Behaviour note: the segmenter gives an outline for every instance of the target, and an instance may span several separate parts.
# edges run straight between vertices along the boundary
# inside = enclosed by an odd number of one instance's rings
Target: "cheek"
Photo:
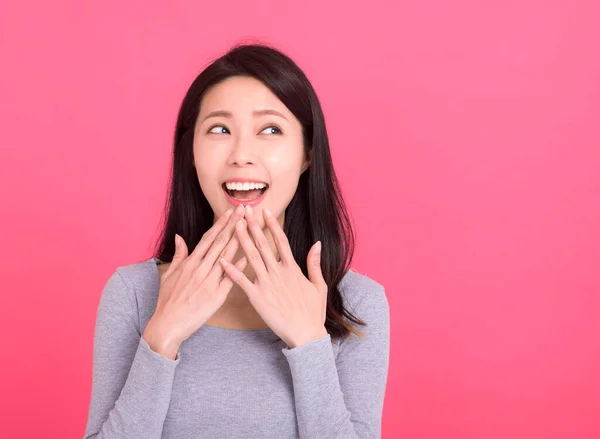
[[[302,144],[299,142],[294,141],[292,142],[287,142],[284,144],[280,144],[275,148],[263,156],[264,162],[268,164],[269,168],[274,172],[283,174],[290,172],[298,174],[301,168],[304,157],[304,152]]]
[[[219,179],[219,171],[221,166],[218,162],[218,158],[213,155],[204,153],[200,151],[194,155],[194,163],[199,183],[205,195],[216,189],[212,187],[217,186]]]
[[[281,193],[280,191],[285,192],[290,191],[295,192],[300,174],[302,163],[302,156],[297,154],[290,154],[285,152],[270,155],[265,158],[265,162],[268,167],[273,186],[278,189],[277,191]]]

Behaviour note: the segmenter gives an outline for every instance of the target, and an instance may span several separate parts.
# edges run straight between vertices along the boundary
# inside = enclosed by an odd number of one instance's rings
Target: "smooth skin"
[[[320,264],[321,244],[318,240],[310,249],[307,256],[308,280],[304,275],[294,257],[287,238],[281,226],[267,207],[263,209],[264,220],[277,247],[279,260],[271,248],[259,222],[251,206],[246,206],[245,219],[237,221],[236,232],[245,254],[256,274],[256,282],[250,281],[243,272],[222,257],[220,261],[229,277],[244,290],[253,306],[269,326],[291,349],[319,339],[327,335],[325,325],[328,287],[323,277]]]
[[[285,211],[295,194],[301,174],[307,170],[310,164],[310,152],[305,150],[301,123],[276,95],[260,81],[252,77],[233,76],[211,87],[203,96],[194,132],[193,150],[194,164],[201,189],[212,209],[216,218],[232,207],[221,186],[223,181],[237,177],[248,178],[267,183],[269,187],[261,203],[254,207],[266,237],[275,252],[276,247],[262,219],[261,210],[268,207],[283,227],[285,219]],[[210,323],[219,326],[267,327],[250,303],[244,291],[236,283],[222,306]],[[244,273],[250,280],[255,278],[252,267],[249,263]],[[245,254],[239,247],[234,262]]]
[[[320,268],[321,242],[314,243],[307,256],[308,280],[303,274],[294,258],[287,238],[278,221],[266,207],[263,211],[265,223],[277,247],[277,256],[273,251],[251,207],[244,209],[241,204],[234,211],[230,208],[204,235],[189,257],[186,243],[178,236],[176,240],[176,252],[168,268],[160,277],[160,287],[156,310],[145,329],[143,336],[153,351],[174,360],[182,342],[199,329],[223,304],[234,283],[246,293],[252,305],[268,325],[291,349],[321,338],[327,334],[325,326],[327,297],[327,287]],[[257,276],[256,282],[251,282],[243,271],[247,264],[248,258]],[[230,263],[240,244],[245,254],[236,264]]]
[[[144,332],[144,337],[153,350],[174,359],[181,343],[204,324],[226,327],[271,327],[291,348],[326,333],[324,326],[326,297],[317,274],[309,279],[298,277],[299,267],[282,262],[281,269],[274,270],[272,265],[265,262],[269,256],[281,257],[270,227],[263,217],[264,210],[268,208],[287,244],[282,228],[285,218],[285,210],[294,196],[301,175],[310,166],[310,151],[305,151],[301,124],[271,90],[254,78],[236,76],[211,87],[203,97],[194,133],[193,156],[199,184],[214,213],[214,224],[189,256],[185,243],[177,248],[173,262],[159,265],[161,283],[157,307]],[[255,207],[255,221],[242,209],[229,217],[224,214],[232,207],[221,187],[224,179],[251,178],[268,183],[269,188],[263,201]],[[256,243],[241,245],[235,225],[242,217],[262,233],[251,233]],[[273,303],[275,307],[271,312],[259,294],[281,294]],[[244,255],[250,252],[256,259],[257,248],[264,253],[250,264]],[[315,295],[302,303],[288,295]],[[226,273],[218,259],[223,251],[223,259],[230,264]],[[314,246],[309,253],[310,263],[314,264]],[[283,328],[283,322],[291,318],[289,328]],[[294,314],[286,307],[298,306]],[[282,285],[281,290],[274,291],[273,285]],[[262,268],[260,278],[254,271]],[[289,285],[294,281],[301,289]],[[253,289],[249,285],[255,281],[257,286]],[[269,277],[264,271],[270,266]],[[289,252],[286,257],[293,260]]]
[[[174,360],[182,342],[199,329],[223,304],[234,283],[229,277],[223,276],[224,271],[217,258],[232,260],[239,246],[239,240],[234,236],[236,223],[245,215],[241,204],[236,210],[230,209],[205,233],[192,253],[188,255],[187,245],[181,237],[177,237],[175,254],[166,271],[160,275],[160,285],[156,310],[144,330],[143,337],[152,350]],[[244,256],[234,266],[241,271],[246,267],[247,260]]]

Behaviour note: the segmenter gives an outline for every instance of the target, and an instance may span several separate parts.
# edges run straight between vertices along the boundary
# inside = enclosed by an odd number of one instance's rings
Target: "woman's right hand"
[[[177,235],[175,254],[169,267],[160,277],[160,286],[156,310],[146,326],[143,336],[152,350],[174,360],[182,342],[199,329],[223,304],[234,283],[227,275],[223,276],[224,271],[218,260],[221,256],[230,263],[236,253],[239,243],[235,231],[235,225],[244,215],[244,207],[240,204],[235,211],[230,210],[224,215],[204,234],[192,253],[188,257],[188,250],[183,238]],[[245,255],[235,265],[239,270],[243,270],[247,263]]]

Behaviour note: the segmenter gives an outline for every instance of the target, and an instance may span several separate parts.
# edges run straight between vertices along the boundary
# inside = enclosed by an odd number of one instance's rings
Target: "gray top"
[[[290,349],[270,328],[257,330],[230,329],[204,325],[183,342],[174,361],[154,351],[141,336],[156,307],[160,281],[156,257],[146,261],[118,267],[104,286],[98,306],[94,339],[92,390],[87,423],[84,438],[113,439],[181,439],[328,438],[380,438],[382,413],[389,364],[389,308],[383,285],[352,270],[348,271],[339,285],[348,307],[369,326],[357,328],[366,336],[361,339],[354,335],[342,342],[332,342],[329,334],[318,340]]]

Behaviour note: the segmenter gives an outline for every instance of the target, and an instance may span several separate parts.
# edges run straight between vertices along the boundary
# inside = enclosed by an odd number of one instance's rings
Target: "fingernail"
[[[246,212],[251,215],[253,212],[252,207],[249,205],[247,205],[246,208]]]
[[[227,210],[225,214],[225,217],[228,217],[232,214],[234,209],[232,208],[231,208]]]
[[[316,252],[318,255],[321,251],[321,247],[322,247],[321,241],[318,241],[316,247]]]
[[[240,229],[242,229],[244,225],[244,221],[245,220],[241,219],[237,222],[236,226]]]
[[[236,213],[241,213],[244,211],[244,207],[243,204],[239,204],[236,209]]]
[[[271,216],[272,218],[272,214],[271,212],[268,208],[264,208],[265,215],[270,218]]]

